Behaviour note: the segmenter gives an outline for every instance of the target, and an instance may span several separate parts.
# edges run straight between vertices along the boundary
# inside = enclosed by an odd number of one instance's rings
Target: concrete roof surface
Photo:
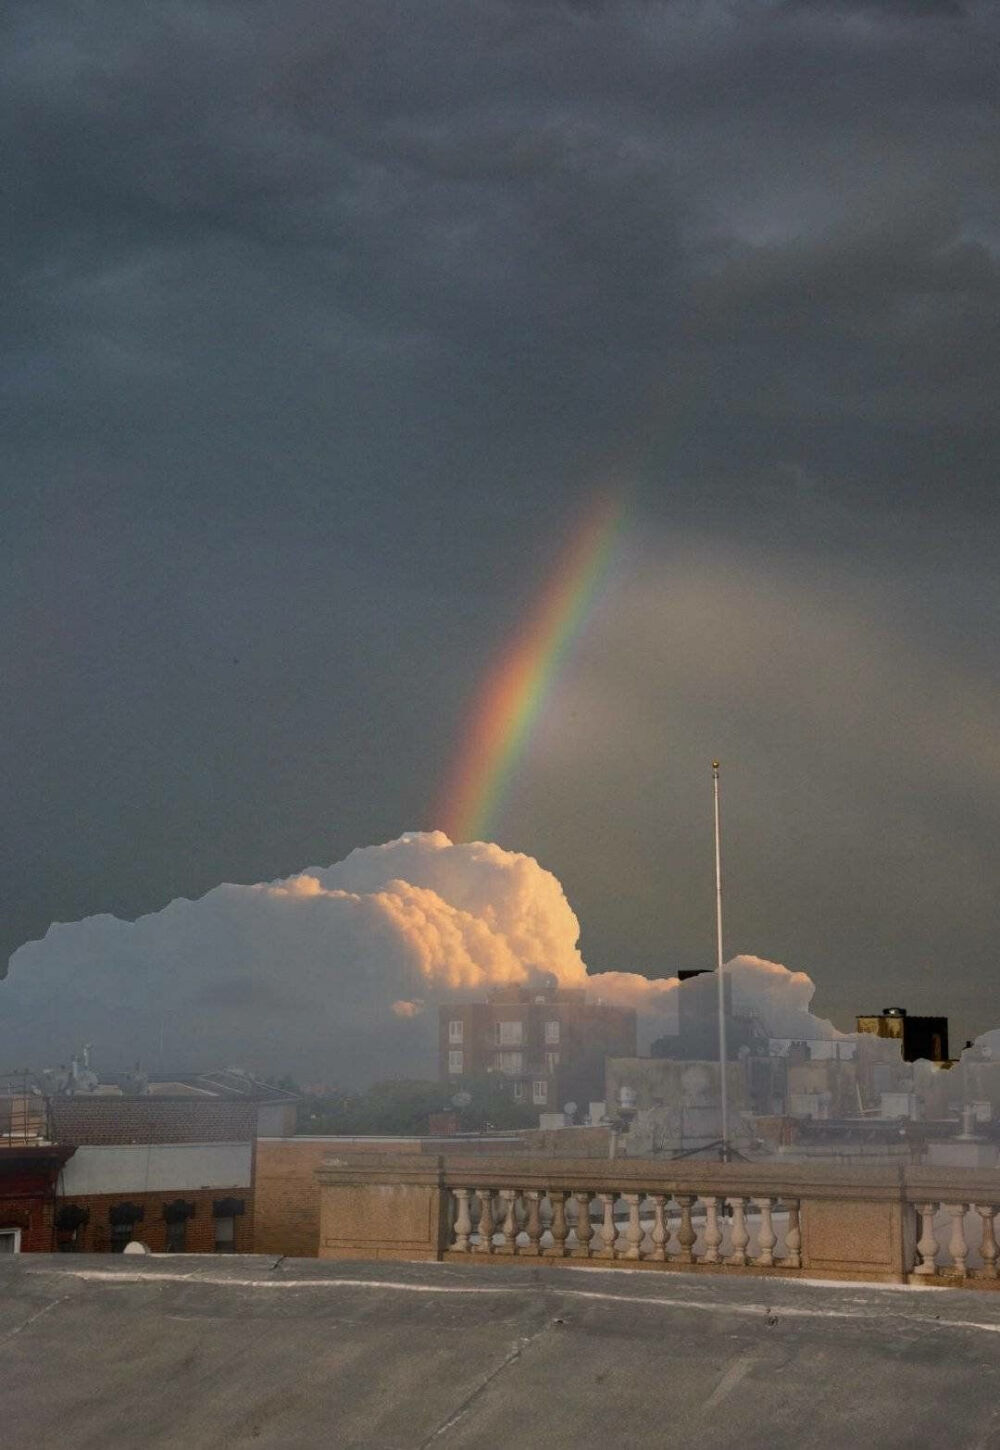
[[[535,1265],[375,1264],[245,1257],[23,1256],[0,1261],[0,1415],[4,1444],[89,1450],[110,1445],[168,1450],[311,1450],[443,1450],[524,1447],[712,1446],[714,1450],[833,1450],[857,1444],[879,1450],[933,1442],[967,1449],[1000,1445],[1000,1293],[920,1290]]]

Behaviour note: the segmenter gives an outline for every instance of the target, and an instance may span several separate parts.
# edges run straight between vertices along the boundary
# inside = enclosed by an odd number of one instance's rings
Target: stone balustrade
[[[444,1252],[461,1254],[608,1260],[683,1266],[718,1265],[801,1268],[800,1200],[767,1194],[754,1197],[606,1191],[525,1190],[457,1187],[450,1190],[449,1235]]]
[[[321,1188],[320,1256],[342,1258],[449,1259],[500,1263],[513,1259],[714,1273],[743,1273],[1000,1287],[996,1217],[1000,1209],[1000,1172],[892,1166],[878,1168],[777,1162],[723,1164],[699,1160],[627,1159],[611,1162],[506,1155],[499,1157],[444,1155],[437,1158],[368,1153],[331,1159],[317,1172]]]

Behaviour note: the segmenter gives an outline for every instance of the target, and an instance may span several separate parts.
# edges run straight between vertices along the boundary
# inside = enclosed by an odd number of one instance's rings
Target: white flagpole
[[[718,1020],[720,1076],[721,1124],[721,1161],[729,1161],[727,1057],[722,908],[721,844],[719,784],[720,762],[712,761],[713,779],[715,852]]]

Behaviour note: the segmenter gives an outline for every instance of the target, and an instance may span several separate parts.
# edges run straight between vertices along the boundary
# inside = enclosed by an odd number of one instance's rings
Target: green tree
[[[393,1079],[377,1083],[361,1093],[342,1092],[307,1100],[300,1115],[300,1131],[314,1134],[377,1135],[397,1134],[418,1135],[427,1133],[429,1115],[449,1108],[449,1087],[440,1083],[417,1080]]]
[[[460,1130],[468,1132],[503,1131],[537,1126],[537,1110],[513,1098],[512,1083],[499,1075],[490,1074],[465,1082],[462,1087],[471,1100],[468,1104],[457,1108]]]
[[[455,1085],[421,1080],[391,1079],[377,1083],[362,1092],[337,1091],[321,1098],[307,1097],[300,1106],[299,1132],[308,1134],[421,1136],[428,1132],[430,1114],[455,1112],[461,1132],[507,1131],[537,1125],[537,1111],[514,1099],[510,1082],[496,1075],[488,1075],[463,1085],[468,1102],[454,1103]]]

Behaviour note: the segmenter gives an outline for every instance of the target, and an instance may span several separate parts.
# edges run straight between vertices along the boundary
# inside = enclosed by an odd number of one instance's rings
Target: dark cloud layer
[[[915,1007],[952,1006],[966,1032],[992,1025],[1000,763],[996,746],[998,263],[997,13],[991,4],[601,3],[119,3],[8,5],[2,56],[10,195],[4,318],[3,747],[10,765],[3,880],[9,949],[58,920],[105,910],[134,915],[227,879],[262,880],[422,826],[481,671],[523,613],[585,497],[610,477],[634,485],[634,530],[622,568],[553,703],[503,827],[504,843],[536,854],[565,882],[595,968],[689,965],[706,955],[704,762],[726,755],[734,949],[775,957],[816,977],[819,1009],[841,1015],[901,996]]]

